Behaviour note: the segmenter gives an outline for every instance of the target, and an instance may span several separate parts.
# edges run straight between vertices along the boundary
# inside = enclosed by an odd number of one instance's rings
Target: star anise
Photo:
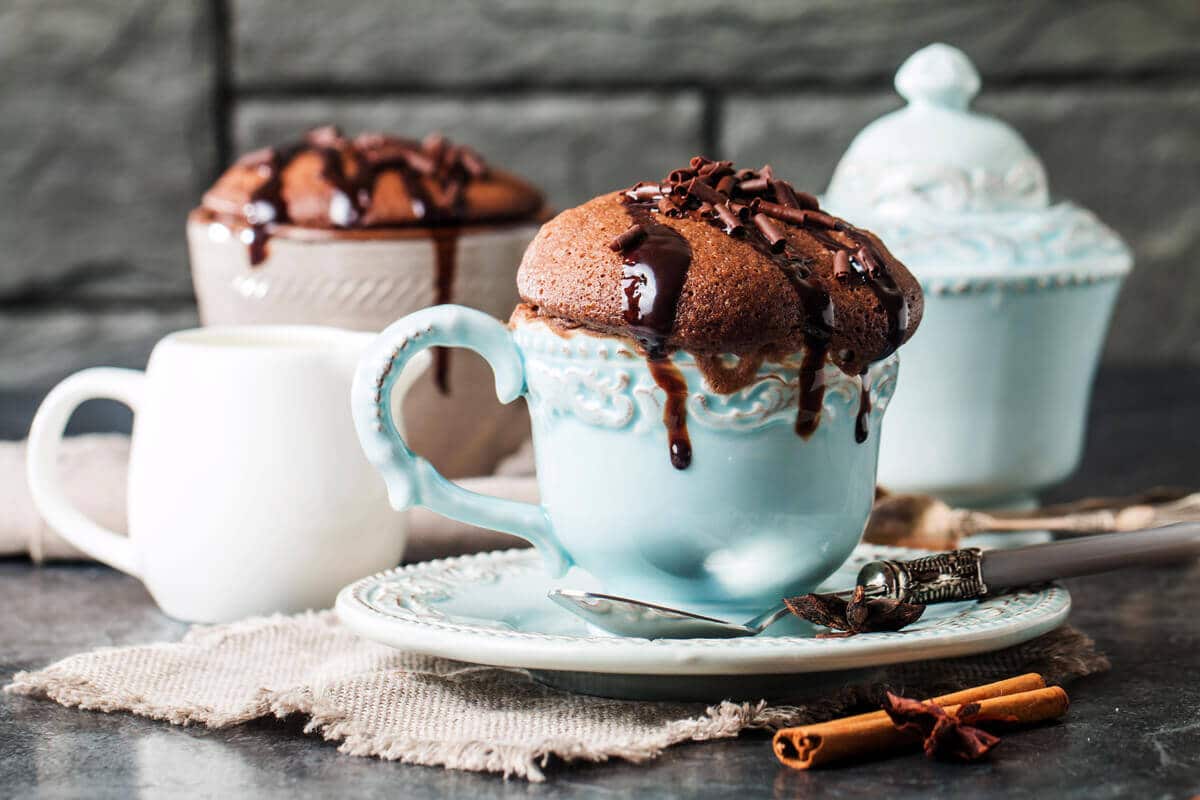
[[[927,757],[947,760],[972,761],[981,759],[1000,741],[998,737],[978,727],[981,722],[1010,722],[1014,718],[981,714],[979,703],[970,703],[949,711],[933,703],[909,699],[888,692],[884,708],[897,729],[922,737],[924,751]]]
[[[817,625],[833,629],[842,633],[830,635],[852,635],[862,633],[899,630],[916,621],[921,617],[925,609],[924,605],[907,603],[887,598],[866,598],[864,587],[858,586],[849,601],[832,594],[809,594],[785,599],[784,603],[791,613]]]

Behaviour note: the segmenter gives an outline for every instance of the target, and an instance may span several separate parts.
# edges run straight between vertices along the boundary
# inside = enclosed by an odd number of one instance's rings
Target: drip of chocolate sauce
[[[866,372],[865,369],[861,376],[859,409],[856,416],[855,433],[856,442],[860,444],[865,443],[869,436],[869,417],[872,406]]]
[[[676,364],[667,355],[660,358],[647,358],[647,364],[656,383],[666,393],[666,401],[663,414],[663,420],[667,430],[671,464],[677,469],[684,470],[690,466],[692,458],[692,451],[689,434],[687,430],[686,407],[688,391],[686,380]]]
[[[457,260],[458,229],[451,227],[430,229],[435,252],[434,287],[434,298],[436,306],[452,302]],[[434,380],[439,392],[444,395],[449,393],[450,348],[438,347],[434,349]]]
[[[787,279],[804,311],[805,329],[805,349],[798,375],[799,401],[794,431],[806,440],[817,430],[824,401],[825,389],[824,369],[833,330],[833,308],[829,294],[813,280],[810,270],[803,262],[788,255],[786,250],[777,252],[759,231],[749,231],[745,240],[759,252],[770,259]]]
[[[671,463],[676,469],[685,470],[691,463],[692,451],[686,423],[687,382],[682,373],[670,359],[667,342],[674,325],[676,308],[692,258],[689,242],[673,228],[655,221],[651,203],[629,202],[624,206],[634,224],[642,226],[646,234],[637,246],[625,252],[622,274],[623,316],[647,352],[647,364],[656,384],[667,394],[662,418],[667,429]]]
[[[795,425],[795,432],[803,438],[808,439],[816,430],[819,424],[824,401],[825,389],[824,367],[828,348],[827,342],[814,341],[810,338],[806,343],[805,351],[798,374],[799,392],[799,405]]]
[[[875,237],[840,220],[838,229],[848,234],[856,245],[847,245],[819,228],[806,230],[831,252],[844,251],[851,255],[851,260],[859,266],[852,279],[860,280],[868,286],[879,302],[888,322],[887,342],[889,346],[876,360],[881,360],[892,354],[906,339],[908,324],[908,308],[906,299],[887,270],[883,251]],[[861,263],[855,254],[856,247],[860,247],[867,252],[877,267],[873,270]]]
[[[633,223],[642,226],[645,235],[639,244],[625,253],[622,273],[623,317],[653,359],[665,356],[667,340],[674,326],[675,314],[692,256],[689,242],[674,229],[654,220],[651,203],[631,202],[624,206]]]

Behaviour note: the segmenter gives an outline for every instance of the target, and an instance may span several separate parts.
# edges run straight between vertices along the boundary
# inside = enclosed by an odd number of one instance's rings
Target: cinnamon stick
[[[885,711],[877,711],[817,724],[783,729],[774,734],[773,749],[780,762],[792,768],[807,769],[839,761],[911,750],[921,747],[920,739],[897,729]],[[955,711],[964,704],[979,702],[981,714],[1011,717],[1016,723],[1031,723],[1055,718],[1065,713],[1068,706],[1067,694],[1059,687],[1046,687],[1041,675],[1031,673],[934,698],[930,701],[950,711]]]

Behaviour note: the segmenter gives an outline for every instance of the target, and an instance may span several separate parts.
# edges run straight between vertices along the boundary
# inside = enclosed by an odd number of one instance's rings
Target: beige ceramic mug
[[[203,324],[318,324],[376,333],[403,316],[430,305],[452,302],[476,308],[504,321],[518,301],[515,276],[523,252],[538,230],[536,222],[421,229],[324,230],[283,225],[271,234],[263,261],[253,266],[244,237],[250,229],[229,226],[201,208],[189,216],[187,229],[193,278]],[[490,474],[503,457],[513,452],[529,435],[528,417],[521,403],[505,406],[495,401],[490,368],[472,352],[434,352],[435,365],[414,384],[403,405],[412,446],[450,477]]]

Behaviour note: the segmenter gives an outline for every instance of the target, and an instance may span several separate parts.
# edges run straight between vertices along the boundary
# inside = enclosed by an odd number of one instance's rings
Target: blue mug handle
[[[409,449],[391,411],[390,392],[406,364],[418,353],[430,347],[465,347],[481,355],[493,369],[497,395],[502,404],[511,402],[525,393],[524,363],[507,327],[486,313],[459,305],[438,305],[407,315],[384,330],[370,345],[358,363],[352,388],[352,410],[357,433],[367,458],[384,477],[391,506],[399,511],[418,504],[451,519],[524,538],[538,549],[551,576],[560,577],[573,563],[556,537],[546,509],[540,505],[489,496],[466,490],[442,476],[429,462]]]

